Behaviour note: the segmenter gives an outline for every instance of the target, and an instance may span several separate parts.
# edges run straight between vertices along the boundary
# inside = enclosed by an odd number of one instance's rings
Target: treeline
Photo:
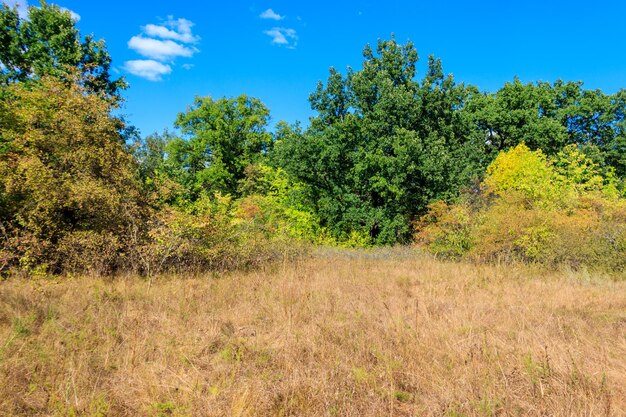
[[[582,82],[524,83],[516,79],[494,93],[484,93],[445,74],[440,60],[430,57],[425,75],[418,80],[418,55],[413,43],[400,44],[392,38],[364,48],[361,70],[331,71],[326,82],[320,82],[308,99],[316,115],[306,127],[281,122],[270,130],[270,110],[258,99],[244,95],[232,98],[199,97],[173,121],[176,129],[142,138],[118,113],[125,82],[110,75],[111,60],[102,41],[81,37],[68,13],[55,6],[30,7],[28,20],[21,20],[15,10],[3,5],[0,11],[0,272],[107,274],[122,270],[151,274],[166,271],[198,271],[250,266],[295,250],[303,243],[349,246],[420,244],[440,255],[488,260],[515,260],[622,270],[626,256],[624,181],[626,174],[626,89],[612,95],[584,89]]]

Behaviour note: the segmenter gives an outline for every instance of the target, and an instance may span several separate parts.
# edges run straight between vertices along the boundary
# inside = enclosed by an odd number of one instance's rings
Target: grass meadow
[[[325,250],[304,259],[271,265],[255,271],[199,276],[160,276],[148,281],[137,277],[70,277],[43,279],[10,279],[0,283],[0,416],[529,416],[626,416],[626,282],[582,271],[549,272],[531,267],[496,265],[491,266],[444,262],[406,250],[351,251]]]

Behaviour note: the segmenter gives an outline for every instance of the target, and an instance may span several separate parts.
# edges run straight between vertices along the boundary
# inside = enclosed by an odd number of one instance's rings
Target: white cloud
[[[124,68],[127,72],[152,81],[160,81],[163,75],[171,74],[174,62],[178,57],[189,58],[199,51],[193,44],[197,44],[201,38],[192,33],[193,22],[183,18],[176,19],[172,16],[168,16],[166,20],[162,20],[157,24],[148,24],[142,27],[142,33],[134,36],[128,41],[128,47],[147,59],[126,61]],[[193,64],[185,63],[181,68],[188,69],[192,68]]]
[[[168,20],[161,25],[149,24],[143,27],[144,33],[148,36],[164,39],[169,39],[186,43],[197,43],[201,38],[192,34],[192,28],[195,23],[183,18],[175,19],[171,16],[168,16]]]
[[[174,19],[172,15],[169,15],[165,25],[182,34],[191,34],[193,25],[195,24],[191,21],[183,18]]]
[[[275,45],[284,46],[291,48],[295,48],[297,45],[298,36],[295,30],[290,28],[275,27],[270,30],[262,32],[272,38],[271,43]]]
[[[8,6],[12,8],[16,6],[17,6],[18,13],[20,18],[23,19],[27,18],[28,14],[28,2],[25,0],[3,0],[4,3]]]
[[[266,10],[259,15],[260,18],[265,19],[269,19],[278,21],[284,19],[285,17],[286,16],[282,16],[275,12],[274,12],[271,8]]]
[[[73,21],[76,22],[80,21],[81,17],[81,16],[72,10],[64,7],[60,7],[61,10],[64,11],[69,12]]]
[[[137,36],[133,36],[128,42],[128,47],[143,56],[161,61],[168,61],[178,57],[191,57],[198,50],[195,48],[190,48],[170,40],[162,40],[144,37],[144,36],[139,35]]]
[[[26,19],[28,16],[28,0],[3,0],[4,3],[10,7],[14,7],[17,6],[18,13],[21,19]],[[67,8],[59,6],[60,10],[69,12],[74,22],[78,22],[81,18],[79,14]]]
[[[172,69],[169,65],[163,64],[154,60],[133,60],[125,62],[124,69],[132,74],[151,81],[158,81],[162,80],[162,76],[172,73]]]

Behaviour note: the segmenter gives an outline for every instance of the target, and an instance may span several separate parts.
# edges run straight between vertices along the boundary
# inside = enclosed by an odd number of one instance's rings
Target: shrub
[[[103,232],[87,231],[76,231],[64,235],[56,246],[56,258],[53,262],[66,273],[86,273],[99,276],[110,274],[118,267],[122,266],[123,250],[121,239],[112,233],[104,231]]]
[[[501,152],[486,170],[487,175],[484,182],[487,190],[501,197],[511,192],[515,192],[532,204],[544,204],[554,203],[559,197],[561,193],[556,172],[543,153],[539,150],[533,152],[525,144],[521,144],[507,152]]]
[[[321,234],[319,220],[308,207],[306,200],[305,190],[302,184],[292,182],[285,171],[279,168],[274,168],[260,164],[247,166],[246,177],[239,188],[245,196],[237,202],[235,217],[238,222],[254,230],[264,230],[269,239],[292,239],[313,242],[317,242]]]
[[[136,174],[136,164],[125,146],[125,123],[110,114],[116,109],[111,101],[100,95],[89,92],[78,78],[62,81],[48,76],[37,82],[12,84],[4,89],[0,105],[0,137],[2,141],[0,152],[0,210],[6,245],[10,248],[11,256],[4,250],[3,257],[10,267],[32,270],[44,268],[53,272],[60,272],[64,267],[78,268],[80,263],[88,269],[112,270],[116,264],[115,256],[107,257],[108,266],[87,266],[83,258],[89,253],[97,253],[97,247],[106,241],[116,247],[112,252],[126,251],[130,248],[129,230],[143,222],[145,215],[142,193]]]
[[[600,175],[596,166],[575,147],[567,147],[551,161],[539,151],[532,151],[522,144],[509,151],[501,153],[488,168],[486,178],[481,188],[480,204],[467,204],[462,201],[472,201],[469,197],[455,204],[436,202],[429,206],[429,211],[417,224],[416,241],[425,246],[432,252],[450,257],[464,257],[481,261],[530,262],[552,266],[567,265],[574,268],[585,267],[622,272],[626,264],[626,201],[621,195],[614,177]]]
[[[543,261],[543,249],[550,244],[553,237],[552,229],[549,222],[549,212],[543,209],[525,206],[526,198],[518,193],[512,193],[498,199],[484,212],[480,214],[482,221],[477,222],[473,238],[474,244],[469,252],[469,256],[480,260],[495,261],[512,261],[539,262]]]
[[[457,258],[466,254],[472,246],[471,225],[471,214],[467,205],[462,204],[450,205],[443,201],[437,201],[428,205],[428,213],[422,217],[420,221],[417,225],[418,232],[416,236],[416,241],[420,244],[428,246],[431,251],[437,255]]]
[[[147,274],[166,272],[187,272],[220,271],[257,266],[267,261],[297,253],[299,247],[292,244],[290,249],[285,243],[270,238],[271,234],[265,229],[265,223],[256,224],[250,219],[243,219],[234,214],[242,209],[228,196],[216,194],[212,197],[204,196],[185,209],[168,207],[158,212],[152,221],[148,234],[148,241],[139,250],[138,258],[142,260],[143,272]],[[253,212],[257,209],[248,209]]]

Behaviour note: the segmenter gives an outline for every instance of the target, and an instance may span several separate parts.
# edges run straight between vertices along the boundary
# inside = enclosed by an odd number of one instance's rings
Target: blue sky
[[[81,32],[105,39],[116,70],[130,82],[124,112],[144,135],[171,127],[178,112],[184,111],[196,95],[219,97],[246,94],[260,98],[271,110],[273,123],[281,120],[306,122],[311,113],[307,99],[319,79],[324,81],[331,66],[343,71],[348,66],[360,68],[362,46],[393,34],[399,42],[413,41],[421,58],[422,75],[427,56],[433,54],[442,59],[445,72],[454,74],[457,80],[476,85],[482,90],[493,91],[517,75],[524,81],[583,80],[587,87],[612,92],[626,87],[626,1],[447,1],[325,1],[305,2],[283,1],[110,1],[58,0],[58,4],[75,12]]]

